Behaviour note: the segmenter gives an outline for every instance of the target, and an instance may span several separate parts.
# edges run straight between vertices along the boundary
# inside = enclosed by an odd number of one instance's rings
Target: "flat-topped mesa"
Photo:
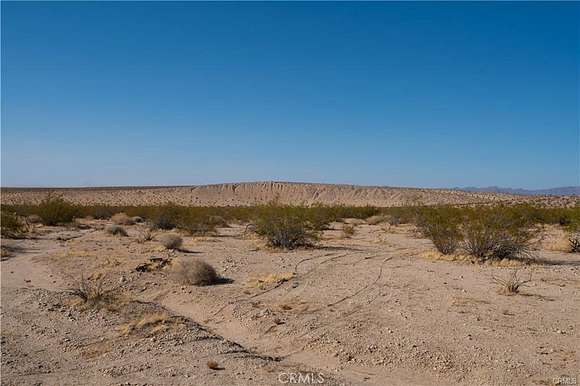
[[[194,206],[248,206],[276,202],[280,204],[307,205],[334,205],[390,207],[395,206],[452,204],[457,205],[528,202],[540,203],[552,206],[569,206],[574,197],[535,197],[483,192],[470,192],[447,189],[431,189],[308,183],[282,182],[260,182],[230,183],[195,186],[139,187],[49,188],[2,188],[1,204],[19,204],[36,203],[43,199],[51,191],[76,204],[87,205],[158,205],[170,202],[181,205]]]

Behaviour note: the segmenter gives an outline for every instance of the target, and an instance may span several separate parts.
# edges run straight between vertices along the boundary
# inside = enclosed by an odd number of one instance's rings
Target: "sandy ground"
[[[531,202],[537,204],[556,206],[568,206],[578,202],[578,197],[568,196],[561,197],[547,196],[517,196],[504,194],[467,192],[454,190],[405,188],[303,183],[271,182],[255,182],[251,183],[235,183],[197,186],[167,187],[86,188],[41,189],[25,188],[2,188],[1,200],[3,204],[20,204],[40,201],[52,190],[72,202],[84,205],[100,204],[115,205],[159,205],[170,201],[180,205],[197,206],[240,206],[270,203],[275,200],[282,204],[296,204],[311,205],[315,204],[389,207],[422,204],[426,205],[447,204],[502,203],[514,203]]]
[[[511,264],[484,265],[463,261],[448,261],[438,258],[428,240],[420,239],[410,226],[357,225],[354,237],[344,240],[338,223],[325,233],[318,248],[288,252],[268,250],[260,240],[246,233],[243,224],[220,229],[217,236],[185,239],[184,250],[175,252],[162,249],[157,241],[137,242],[144,225],[127,226],[129,237],[109,236],[102,230],[106,222],[86,220],[87,230],[37,226],[32,239],[3,241],[3,245],[12,247],[12,255],[1,262],[2,294],[2,385],[144,384],[279,385],[289,381],[288,373],[322,376],[325,384],[378,385],[549,385],[579,376],[580,255],[560,252],[548,241],[536,254],[547,262],[519,267],[521,276],[533,279],[518,295],[508,296],[499,293],[492,277],[506,277],[512,270]],[[202,259],[213,265],[228,282],[208,287],[182,286],[172,276],[170,265],[159,269],[150,259]],[[107,288],[114,288],[121,304],[104,310],[83,309],[66,290],[81,276],[94,278],[104,274]],[[164,320],[130,330],[139,320]],[[221,369],[213,370],[207,366],[208,359],[216,361]],[[135,269],[145,263],[149,270]]]

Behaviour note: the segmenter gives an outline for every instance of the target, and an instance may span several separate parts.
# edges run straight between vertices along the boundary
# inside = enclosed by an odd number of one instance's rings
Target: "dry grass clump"
[[[347,239],[352,237],[355,233],[355,229],[353,225],[347,224],[343,224],[342,229],[342,234],[343,238]]]
[[[158,333],[163,332],[180,325],[180,323],[178,319],[164,312],[155,312],[146,314],[126,324],[122,325],[119,329],[122,333],[126,335],[138,333],[148,336],[154,335]]]
[[[501,278],[493,277],[493,281],[499,286],[499,292],[508,295],[514,295],[519,293],[521,287],[527,283],[531,282],[531,272],[528,279],[524,280],[518,277],[518,270],[514,270],[512,273],[505,278]]]
[[[117,289],[112,287],[108,289],[104,288],[104,276],[101,276],[94,280],[88,280],[82,275],[76,282],[73,287],[69,288],[68,292],[77,297],[84,306],[91,308],[103,308],[114,309],[118,299],[114,295]]]
[[[148,241],[152,241],[153,239],[153,235],[151,231],[147,229],[146,229],[139,233],[137,240],[140,243],[144,243]]]
[[[204,261],[197,259],[182,259],[173,264],[173,272],[178,281],[185,285],[204,286],[215,284],[219,282],[219,277],[214,268]]]
[[[165,248],[170,249],[179,249],[182,245],[183,241],[182,237],[174,233],[166,233],[168,234],[164,234],[159,237],[159,241]]]
[[[420,253],[420,256],[429,260],[439,261],[462,262],[468,262],[473,263],[473,257],[465,254],[458,253],[448,254],[444,254],[436,250],[428,250]]]
[[[111,220],[114,224],[119,225],[132,225],[134,224],[134,220],[125,213],[121,212],[116,214],[111,217]]]
[[[249,281],[249,284],[254,287],[261,289],[263,289],[268,286],[274,284],[279,284],[291,280],[296,275],[292,272],[284,272],[280,273],[273,273],[267,274]]]
[[[110,224],[105,227],[105,232],[108,234],[116,236],[120,236],[124,237],[129,236],[127,232],[124,228],[119,225],[114,224]]]

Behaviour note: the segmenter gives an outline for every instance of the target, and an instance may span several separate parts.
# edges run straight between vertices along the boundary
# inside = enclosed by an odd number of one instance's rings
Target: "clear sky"
[[[14,3],[2,1],[2,186],[70,186],[195,184],[268,180],[434,187],[495,185],[534,188],[579,184],[579,129],[580,3],[262,3],[120,2]]]

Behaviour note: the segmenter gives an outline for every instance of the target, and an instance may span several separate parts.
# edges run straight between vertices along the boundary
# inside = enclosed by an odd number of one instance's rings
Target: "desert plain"
[[[1,265],[2,385],[270,385],[295,384],[358,385],[543,385],[572,384],[579,378],[580,255],[566,250],[567,235],[560,225],[543,225],[533,248],[533,262],[510,260],[478,262],[460,253],[443,256],[414,224],[399,224],[377,219],[344,218],[327,224],[314,246],[289,250],[274,248],[252,230],[252,224],[236,221],[220,225],[210,234],[192,235],[178,230],[152,229],[146,220],[123,225],[126,236],[109,234],[111,219],[78,218],[73,224],[53,225],[31,224],[24,238],[2,238],[3,254]],[[369,205],[380,207],[449,204],[456,205],[532,203],[559,207],[574,205],[575,197],[531,197],[438,190],[262,183],[204,187],[71,189],[57,191],[64,199],[79,205],[159,205],[170,201],[182,205],[257,205],[276,200],[282,204]],[[175,277],[174,264],[198,258],[214,267],[221,280],[207,286],[185,285]],[[84,282],[97,284],[110,293],[112,299],[100,307],[89,307],[72,291]],[[47,192],[41,189],[2,189],[2,204],[37,203]],[[517,293],[505,294],[497,283],[515,273],[527,281]],[[180,248],[166,248],[158,241],[167,233],[179,234],[184,240]]]

